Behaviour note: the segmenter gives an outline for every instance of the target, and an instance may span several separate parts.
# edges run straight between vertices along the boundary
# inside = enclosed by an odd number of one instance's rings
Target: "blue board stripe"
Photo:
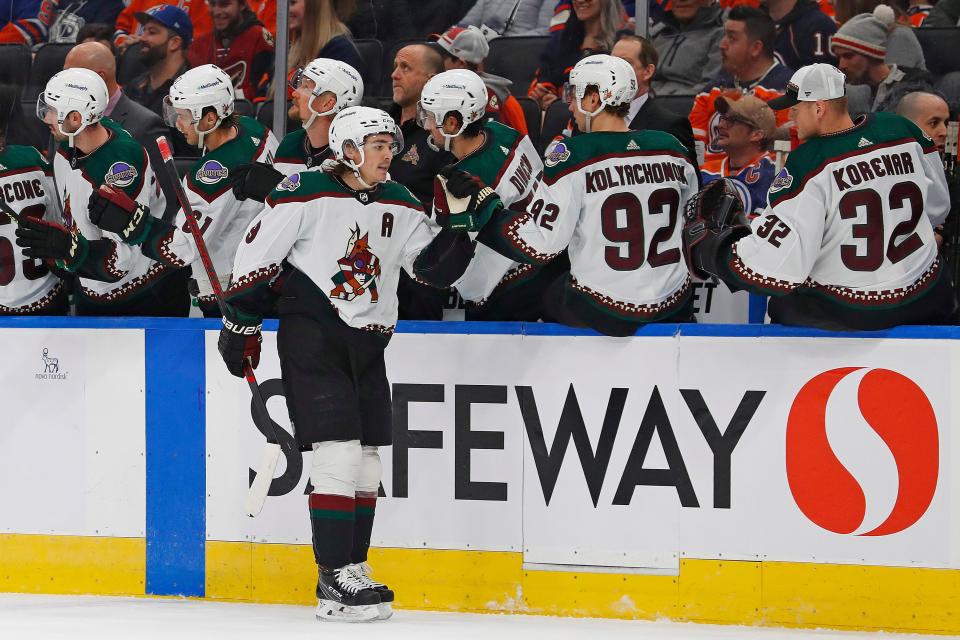
[[[154,595],[177,595],[203,597],[205,593],[205,469],[205,355],[203,331],[147,329],[145,333],[146,401],[146,593]]]

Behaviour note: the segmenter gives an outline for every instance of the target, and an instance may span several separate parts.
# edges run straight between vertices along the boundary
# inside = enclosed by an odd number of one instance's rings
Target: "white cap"
[[[802,68],[794,73],[783,96],[768,101],[769,106],[775,110],[782,110],[793,106],[800,102],[810,102],[820,100],[831,100],[845,96],[845,87],[846,77],[840,70],[833,66],[825,63],[817,63]]]

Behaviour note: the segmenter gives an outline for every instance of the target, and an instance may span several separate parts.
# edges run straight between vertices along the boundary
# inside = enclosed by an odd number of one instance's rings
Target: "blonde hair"
[[[304,66],[317,57],[318,52],[333,38],[343,35],[350,36],[350,31],[344,22],[353,12],[354,0],[303,0],[304,10],[302,24],[299,34],[292,34],[287,59],[288,71]]]

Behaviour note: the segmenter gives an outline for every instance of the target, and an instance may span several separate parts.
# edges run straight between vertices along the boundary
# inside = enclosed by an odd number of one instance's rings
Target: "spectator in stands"
[[[188,58],[192,67],[208,64],[214,64],[224,70],[233,80],[236,90],[236,97],[253,101],[264,97],[272,75],[274,56],[274,37],[247,4],[247,0],[208,0],[208,5],[214,28],[213,32],[195,40],[188,50]]]
[[[796,69],[816,63],[836,64],[836,60],[830,52],[830,39],[837,30],[837,26],[834,20],[823,12],[815,0],[765,0],[766,9],[776,25],[777,31],[774,48],[777,55],[788,68]]]
[[[419,36],[426,36],[426,32],[418,33],[415,25],[410,3],[406,0],[362,0],[356,3],[356,7],[346,21],[352,36],[357,39],[376,39],[380,41],[387,47],[389,43],[404,39],[410,39]],[[444,27],[450,22],[445,22],[440,28]]]
[[[753,94],[764,102],[779,96],[785,91],[793,72],[775,58],[773,48],[777,30],[772,19],[760,9],[742,6],[732,8],[725,22],[723,34],[719,44],[723,70],[710,84],[709,88],[697,96],[690,114],[690,119],[696,139],[704,145],[704,161],[719,161],[725,154],[717,143],[720,115],[715,105],[720,96],[738,96],[742,94]],[[779,114],[778,124],[784,124],[789,118],[787,110]]]
[[[74,43],[78,41],[77,36],[85,24],[91,23],[114,24],[120,12],[124,6],[123,0],[98,0],[94,3],[87,0],[59,0],[54,10],[56,15],[49,27],[47,41],[53,43]]]
[[[950,115],[949,107],[943,97],[934,93],[924,92],[911,92],[902,97],[896,107],[896,113],[909,119],[922,129],[934,142],[942,152],[944,148],[947,134],[947,125]]]
[[[432,202],[434,179],[442,167],[457,161],[451,153],[436,149],[430,141],[430,134],[417,124],[417,108],[423,87],[430,78],[444,70],[442,53],[436,45],[425,43],[405,46],[397,52],[391,77],[393,104],[388,111],[400,127],[403,135],[404,147],[393,159],[390,166],[391,178],[407,187],[429,210]],[[448,292],[414,282],[405,272],[401,272],[398,290],[400,319],[441,320]]]
[[[3,3],[4,10],[0,11],[0,44],[23,44],[32,47],[46,41],[50,25],[56,16],[55,9],[53,5],[36,0],[32,2],[14,2],[9,0]]]
[[[444,52],[444,69],[468,69],[477,73],[486,85],[488,93],[486,112],[491,117],[513,128],[524,135],[528,134],[526,121],[520,105],[510,92],[512,81],[506,78],[487,73],[482,70],[483,63],[489,52],[489,44],[480,30],[475,26],[463,27],[456,26],[449,29],[438,38],[437,44]]]
[[[117,54],[112,39],[113,29],[112,25],[95,23],[90,23],[85,25],[80,30],[77,36],[77,43],[80,44],[88,42],[98,42],[104,44],[113,54]]]
[[[924,0],[909,0],[909,4],[906,13],[912,27],[921,27],[929,15],[934,5],[928,3]]]
[[[581,58],[598,53],[605,53],[611,50],[618,30],[622,24],[622,6],[619,0],[576,0],[563,29],[552,33],[541,58],[540,68],[536,71],[528,93],[545,110],[558,98],[571,69]]]
[[[701,170],[704,185],[720,178],[730,178],[744,203],[744,211],[751,216],[760,214],[767,207],[767,193],[776,174],[775,158],[769,150],[776,128],[776,119],[773,111],[766,102],[753,95],[744,95],[736,99],[720,97],[716,100],[716,108],[719,114],[715,143],[722,155],[705,162]]]
[[[720,57],[719,42],[723,34],[722,8],[708,0],[674,0],[671,9],[666,12],[662,21],[653,25],[650,31],[650,38],[658,51],[660,62],[652,83],[653,92],[663,95],[684,94],[695,94],[703,90],[720,71]]]
[[[475,26],[479,28],[486,27],[500,35],[508,36],[547,35],[557,0],[478,0],[459,22],[460,26]],[[575,0],[574,4],[584,4],[600,0]]]
[[[960,0],[939,0],[934,6],[929,15],[922,25],[925,27],[953,27],[960,26]]]
[[[138,39],[141,57],[148,70],[123,87],[130,99],[144,106],[162,117],[163,110],[162,102],[174,80],[190,68],[185,54],[192,40],[192,24],[186,13],[177,7],[168,5],[160,5],[152,8],[145,13],[136,13],[136,18],[144,28]]]
[[[846,22],[831,39],[831,50],[839,59],[838,67],[846,76],[848,85],[860,86],[862,90],[848,90],[850,113],[854,115],[867,112],[882,111],[892,111],[903,95],[912,91],[921,90],[929,91],[932,87],[930,74],[923,70],[899,67],[885,62],[889,25],[872,14],[861,14]]]
[[[305,66],[315,58],[327,58],[341,61],[358,70],[363,69],[363,62],[357,49],[352,40],[350,31],[343,21],[346,17],[344,0],[290,0],[288,20],[290,38],[287,59],[287,67],[288,73]]]
[[[195,39],[207,36],[213,29],[212,20],[206,2],[201,0],[123,0],[128,3],[117,18],[114,36],[114,44],[121,52],[138,41],[142,31],[142,25],[138,24],[135,16],[159,4],[164,4],[176,6],[184,10],[190,18],[193,26]],[[271,33],[275,33],[276,17],[276,0],[248,0],[247,4]]]
[[[435,33],[441,33],[450,25],[459,24],[466,14],[475,5],[475,0],[407,0],[417,36],[423,37]],[[507,35],[517,35],[515,32]]]
[[[921,69],[926,69],[925,59],[922,48],[912,28],[906,24],[899,24],[897,20],[897,13],[895,9],[879,0],[836,0],[837,14],[840,23],[845,26],[852,21],[863,19],[861,15],[871,15],[885,25],[888,32],[886,56],[885,61],[889,64],[895,64],[901,67],[907,67]],[[904,13],[904,20],[908,19]]]

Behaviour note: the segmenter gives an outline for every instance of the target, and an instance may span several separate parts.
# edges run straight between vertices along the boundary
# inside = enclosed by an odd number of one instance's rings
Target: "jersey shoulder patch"
[[[107,185],[123,189],[129,194],[137,194],[141,190],[149,162],[144,147],[122,129],[109,128],[113,131],[113,135],[109,141],[87,157],[81,166],[83,173],[91,183],[97,186]]]

